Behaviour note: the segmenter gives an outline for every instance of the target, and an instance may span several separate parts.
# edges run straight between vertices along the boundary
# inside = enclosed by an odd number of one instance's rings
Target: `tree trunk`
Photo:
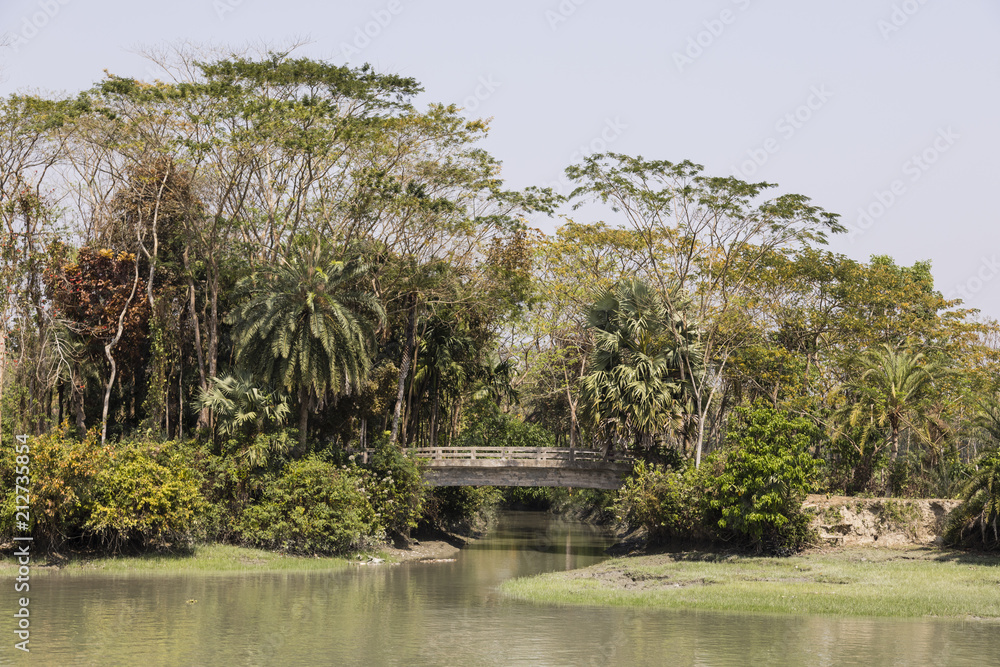
[[[211,264],[209,284],[210,298],[210,308],[208,320],[208,369],[209,377],[215,377],[217,373],[218,349],[218,305],[219,281],[218,268]]]
[[[86,433],[85,412],[85,390],[83,385],[77,385],[78,379],[78,374],[74,372],[71,378],[72,383],[70,399],[74,406],[75,419],[77,428],[81,433]]]
[[[177,435],[178,439],[183,439],[183,426],[184,418],[183,395],[183,357],[179,355],[178,386],[178,402]]]
[[[4,388],[6,363],[6,328],[0,330],[0,445],[2,445],[2,412]]]
[[[308,390],[304,387],[300,387],[299,394],[299,437],[296,455],[302,456],[306,450],[306,446],[308,423],[308,411],[309,407],[308,402]]]
[[[109,408],[110,396],[117,374],[117,365],[111,351],[117,346],[123,334],[124,328],[124,319],[137,291],[139,279],[139,259],[136,253],[133,285],[130,294],[119,315],[116,334],[113,340],[104,346],[105,355],[111,366],[111,374],[105,391],[102,414],[101,445],[104,446],[106,439],[107,420]]]
[[[196,308],[196,295],[194,278],[189,265],[189,250],[186,246],[183,255],[183,262],[188,284],[189,300],[189,310],[193,332],[199,375],[199,386],[204,391],[208,390],[204,356],[201,339],[200,324]],[[209,421],[209,411],[207,407],[200,411],[197,423],[196,429],[207,428]]]
[[[397,444],[399,436],[402,408],[406,391],[406,382],[408,377],[413,350],[415,343],[416,314],[417,310],[414,297],[406,329],[406,338],[398,376],[396,400],[393,415],[390,442]]]
[[[438,440],[440,402],[438,388],[438,380],[435,376],[434,387],[434,395],[432,407],[430,430],[430,447],[436,447]]]

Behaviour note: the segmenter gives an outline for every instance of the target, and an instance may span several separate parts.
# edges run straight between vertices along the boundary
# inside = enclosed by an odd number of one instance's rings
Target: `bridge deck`
[[[631,459],[619,456],[604,458],[599,451],[564,448],[502,447],[426,447],[406,449],[408,454],[426,461],[425,480],[430,486],[532,486],[612,489],[619,488],[632,466]],[[366,462],[372,450],[365,450],[362,456]]]

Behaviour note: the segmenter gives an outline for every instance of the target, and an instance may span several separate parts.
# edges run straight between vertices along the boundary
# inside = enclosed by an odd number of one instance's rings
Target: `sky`
[[[153,69],[138,51],[187,41],[222,46],[302,44],[296,54],[353,66],[371,63],[377,70],[416,78],[425,87],[416,104],[457,103],[471,117],[492,118],[490,135],[481,146],[502,161],[508,187],[549,186],[567,195],[572,187],[562,171],[588,154],[608,151],[705,165],[705,173],[776,183],[775,193],[800,193],[840,217],[849,232],[832,238],[828,248],[859,260],[888,254],[901,264],[930,260],[938,289],[991,317],[1000,317],[1000,230],[993,198],[1000,190],[1000,2],[996,0],[774,0],[650,1],[628,0],[509,0],[489,3],[452,0],[365,0],[324,2],[247,0],[0,0],[0,28],[12,43],[0,52],[0,95],[24,90],[71,93],[90,87],[108,70],[118,75],[152,78]],[[591,223],[592,210],[566,210],[562,214]],[[561,219],[533,221],[550,233]]]

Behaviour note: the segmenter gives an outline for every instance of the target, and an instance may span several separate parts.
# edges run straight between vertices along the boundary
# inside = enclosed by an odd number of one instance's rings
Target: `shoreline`
[[[200,544],[185,552],[165,552],[120,556],[98,555],[76,552],[62,554],[55,552],[41,557],[39,561],[32,564],[32,573],[44,576],[54,574],[78,575],[101,574],[201,574],[341,571],[353,566],[390,565],[420,562],[429,563],[453,561],[460,549],[475,538],[447,534],[433,537],[441,539],[412,540],[407,546],[382,545],[371,550],[342,555],[299,555],[219,543]],[[5,557],[0,564],[0,577],[17,573],[17,562]]]
[[[973,553],[923,545],[869,547],[815,547],[790,557],[749,556],[715,550],[692,550],[619,556],[586,568],[510,580],[500,585],[500,590],[512,598],[542,604],[631,607],[647,609],[910,618],[932,617],[1000,622],[1000,555]]]

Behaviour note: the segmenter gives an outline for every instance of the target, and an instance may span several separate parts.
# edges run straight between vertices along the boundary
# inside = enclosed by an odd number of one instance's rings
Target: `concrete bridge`
[[[624,457],[604,458],[599,451],[566,448],[502,447],[426,447],[406,449],[408,454],[425,461],[424,479],[431,486],[496,486],[563,487],[603,489],[619,489],[632,467],[632,460]],[[371,450],[364,450],[365,461]]]

